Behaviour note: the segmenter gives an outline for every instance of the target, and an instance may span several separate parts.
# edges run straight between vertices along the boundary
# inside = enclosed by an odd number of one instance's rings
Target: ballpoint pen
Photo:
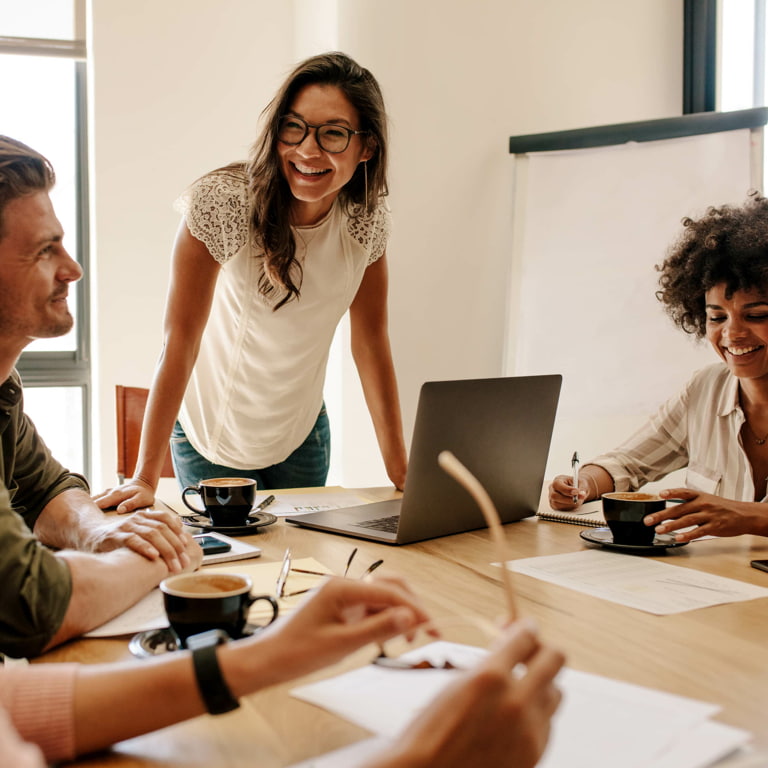
[[[578,490],[579,474],[579,465],[580,463],[577,451],[574,451],[571,461],[572,468],[573,482],[573,486]],[[573,503],[578,503],[578,492],[573,494],[572,499]]]
[[[286,581],[291,567],[291,553],[289,547],[285,552],[282,565],[281,570],[276,583],[276,588],[275,590],[277,598],[281,598],[284,594]]]
[[[276,500],[274,495],[270,495],[262,500],[257,506],[253,508],[249,514],[251,516],[257,514],[265,509]]]

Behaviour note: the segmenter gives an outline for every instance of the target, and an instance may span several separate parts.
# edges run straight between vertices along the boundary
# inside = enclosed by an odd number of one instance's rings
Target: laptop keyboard
[[[397,533],[398,528],[399,514],[391,516],[368,520],[353,524],[356,525],[354,526],[390,533]]]

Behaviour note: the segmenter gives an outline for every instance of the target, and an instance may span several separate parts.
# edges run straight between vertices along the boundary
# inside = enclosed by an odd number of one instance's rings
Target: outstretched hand
[[[745,534],[768,535],[768,509],[764,503],[737,501],[714,495],[683,488],[674,488],[659,492],[662,497],[668,499],[682,499],[682,503],[670,505],[666,509],[647,516],[644,521],[647,526],[656,526],[656,533],[675,533],[675,541],[686,542],[705,536],[729,537]],[[689,531],[680,530],[691,526],[695,526]]]
[[[274,646],[270,655],[271,667],[282,680],[292,679],[337,662],[352,652],[370,643],[381,643],[397,635],[409,633],[429,618],[419,601],[402,580],[390,577],[374,579],[368,582],[333,577],[329,579],[291,614],[266,628],[258,636],[258,643]]]

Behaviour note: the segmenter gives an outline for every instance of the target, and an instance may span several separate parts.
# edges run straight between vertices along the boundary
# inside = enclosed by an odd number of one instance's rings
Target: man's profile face
[[[19,343],[21,349],[36,338],[48,338],[63,335],[72,328],[73,320],[67,304],[68,284],[82,277],[82,269],[69,255],[62,244],[63,230],[54,212],[48,193],[40,191],[9,201],[2,214],[2,236],[0,240],[0,345]]]

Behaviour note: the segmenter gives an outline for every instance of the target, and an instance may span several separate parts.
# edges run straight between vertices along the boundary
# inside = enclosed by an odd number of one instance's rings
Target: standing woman
[[[352,351],[389,479],[399,488],[404,486],[407,462],[402,432],[401,415],[387,327],[387,266],[385,254],[391,219],[382,197],[386,194],[387,126],[382,93],[373,75],[340,52],[311,57],[296,68],[264,112],[265,127],[248,160],[211,172],[194,183],[181,198],[182,221],[175,244],[164,326],[164,344],[147,404],[136,472],[130,481],[97,497],[97,503],[124,511],[152,504],[169,438],[176,475],[182,487],[216,475],[253,477],[262,489],[325,485],[329,465],[330,431],[322,393],[330,345],[339,320],[350,309]]]

